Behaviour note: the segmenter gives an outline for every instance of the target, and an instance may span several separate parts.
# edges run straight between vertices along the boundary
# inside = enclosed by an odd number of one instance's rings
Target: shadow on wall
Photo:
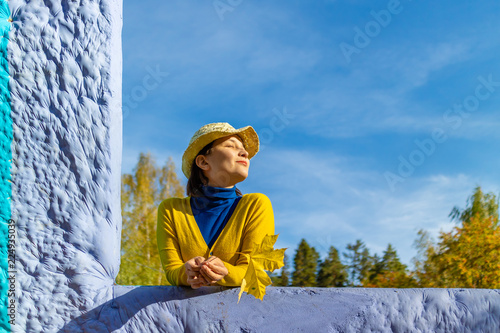
[[[187,322],[188,314],[175,318],[172,314],[185,312],[180,309],[180,301],[187,299],[200,297],[222,291],[227,288],[219,287],[212,287],[195,290],[185,287],[159,286],[121,286],[115,285],[113,299],[86,313],[72,320],[61,329],[58,333],[93,332],[109,332],[120,331],[126,327],[128,332],[175,332],[190,331],[187,329],[195,323]],[[138,319],[144,315],[150,318],[146,321]],[[143,326],[154,324],[153,328]],[[140,312],[145,312],[140,316],[136,315]]]
[[[62,328],[58,333],[93,332],[237,332],[279,332],[284,330],[291,331],[325,331],[325,326],[341,332],[347,324],[357,323],[362,316],[360,310],[369,307],[374,301],[373,297],[364,292],[348,289],[324,288],[268,287],[263,301],[245,293],[238,304],[239,288],[205,287],[195,290],[185,287],[160,286],[142,287],[134,287],[114,286],[115,294],[114,299],[74,319]]]

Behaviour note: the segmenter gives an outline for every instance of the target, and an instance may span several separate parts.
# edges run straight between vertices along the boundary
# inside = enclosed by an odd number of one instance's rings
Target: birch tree
[[[165,199],[171,197],[182,197],[184,192],[176,173],[174,161],[170,157],[162,168],[158,168],[153,157],[150,153],[141,153],[137,164],[132,174],[122,174],[121,197],[122,223],[121,256],[120,270],[116,282],[123,285],[158,285],[167,284],[161,264],[158,252],[156,237],[157,211],[158,205]]]

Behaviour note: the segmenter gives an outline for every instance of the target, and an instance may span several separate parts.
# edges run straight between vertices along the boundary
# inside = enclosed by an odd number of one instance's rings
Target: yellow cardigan
[[[158,208],[157,231],[157,243],[162,265],[169,283],[173,285],[188,285],[184,263],[198,255],[207,258],[211,255],[217,256],[223,261],[229,272],[227,276],[217,283],[223,286],[240,286],[248,265],[246,257],[235,252],[250,253],[254,247],[254,243],[260,244],[265,235],[274,235],[274,216],[271,203],[268,197],[259,193],[244,194],[223,230],[211,248],[208,247],[199,229],[191,209],[190,197],[180,198],[170,198],[162,201]]]

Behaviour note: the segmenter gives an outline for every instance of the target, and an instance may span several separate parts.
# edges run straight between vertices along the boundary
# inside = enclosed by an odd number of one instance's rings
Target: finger
[[[214,263],[207,263],[206,267],[210,268],[211,271],[219,275],[227,275],[228,272],[226,267],[221,263],[223,265],[217,265]]]
[[[193,266],[189,269],[194,272],[199,272],[201,267],[202,266]]]
[[[219,258],[215,256],[212,256],[210,257],[206,260],[203,262],[207,263],[211,262]]]
[[[211,265],[223,265],[222,261],[216,257],[212,257],[202,263],[201,267]]]
[[[200,265],[201,263],[205,261],[205,258],[201,256],[197,257],[195,257],[194,260],[196,264],[196,265]]]
[[[192,275],[188,275],[187,278],[188,281],[198,281],[200,277],[200,274],[194,274]]]
[[[215,280],[208,278],[210,277],[205,277],[206,285],[209,286],[217,283],[218,281],[219,280]]]
[[[195,269],[186,269],[186,273],[193,275],[195,275],[199,274],[199,271],[201,267],[199,267]]]
[[[191,285],[196,284],[200,283],[199,282],[199,280],[197,279],[189,279],[188,277],[187,282],[187,283]]]
[[[201,285],[203,284],[199,284],[195,283],[196,284],[191,284],[192,289],[197,289],[203,286]]]
[[[216,257],[213,258],[215,259],[205,261],[203,264],[204,265],[211,265],[220,266],[224,266],[224,264],[222,260]]]
[[[193,282],[189,284],[193,289],[196,289],[203,286],[208,286],[209,284],[198,282]]]
[[[209,284],[209,280],[211,280],[206,276],[202,274],[204,273],[200,271],[200,275],[198,277],[199,281],[204,284],[207,285]]]
[[[206,284],[198,282],[194,282],[190,284],[193,289],[195,289],[199,288],[203,286],[206,286]]]
[[[207,282],[208,283],[213,284],[217,282],[219,280],[216,276],[207,274],[205,270],[203,268],[200,272],[200,273],[204,278]]]
[[[202,270],[201,272],[200,270],[200,277],[203,278],[204,281],[208,284],[212,283],[213,279],[209,276]]]
[[[187,262],[185,265],[185,268],[186,272],[190,271],[194,271],[194,267],[193,266],[188,264]],[[199,269],[199,265],[197,268]]]
[[[207,262],[207,263],[203,265],[207,266],[212,269],[215,268],[225,267],[222,262]]]
[[[207,266],[203,266],[201,272],[204,276],[208,277],[208,280],[217,282],[218,281],[223,277],[222,275],[217,273],[213,271]]]
[[[188,277],[196,279],[200,277],[201,276],[201,272],[200,271],[198,272],[189,272]]]

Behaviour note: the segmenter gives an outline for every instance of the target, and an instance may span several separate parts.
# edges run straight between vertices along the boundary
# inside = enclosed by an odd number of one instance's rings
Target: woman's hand
[[[213,256],[201,263],[201,267],[200,272],[204,279],[206,281],[211,284],[214,284],[222,279],[228,274],[228,270],[225,266],[221,259],[215,256]]]
[[[187,282],[193,289],[197,289],[202,286],[206,286],[209,284],[205,278],[201,273],[200,275],[201,264],[206,261],[204,257],[199,256],[188,260],[185,264],[187,278]]]

